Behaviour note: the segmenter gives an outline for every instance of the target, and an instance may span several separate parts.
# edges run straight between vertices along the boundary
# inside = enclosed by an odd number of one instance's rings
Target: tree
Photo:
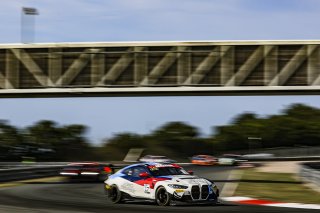
[[[238,124],[245,123],[253,121],[253,122],[257,120],[258,118],[256,114],[247,112],[248,113],[245,113],[241,114],[236,117],[235,118],[232,123],[234,124]]]
[[[56,122],[45,120],[43,120],[38,122],[32,126],[26,128],[25,132],[25,136],[28,142],[29,143],[34,144],[40,147],[53,148],[56,152],[55,158],[58,160],[73,160],[77,159],[80,160],[84,160],[90,156],[90,147],[84,135],[87,129],[84,125],[76,124],[63,126],[59,126]]]
[[[199,134],[198,129],[190,125],[186,124],[182,122],[171,122],[162,126],[158,129],[154,131],[153,135],[164,136],[170,138],[180,139],[185,138],[194,138],[200,135]]]
[[[40,146],[55,146],[60,140],[62,135],[61,132],[58,127],[57,123],[47,120],[43,120],[38,122],[31,126],[30,126],[25,129],[25,136],[28,142],[28,143],[32,143],[36,144]]]
[[[234,149],[234,150],[241,149],[245,150],[252,147],[248,139],[250,137],[254,137],[261,138],[261,140],[255,142],[256,148],[266,148],[286,146],[306,145],[311,146],[320,145],[320,111],[319,109],[301,104],[294,104],[283,110],[283,114],[279,115],[274,115],[264,118],[260,118],[252,113],[244,113],[239,115],[233,120],[232,124],[215,128],[215,134],[211,137],[219,144],[218,147],[225,150]]]
[[[171,122],[164,125],[157,129],[150,135],[153,141],[157,141],[155,145],[164,147],[164,149],[173,150],[175,154],[179,154],[181,156],[190,156],[201,151],[196,148],[203,145],[203,141],[199,139],[199,133],[197,128],[182,122]]]
[[[290,117],[298,119],[307,120],[311,119],[312,120],[320,120],[320,109],[309,106],[302,104],[294,104],[290,106],[287,109],[283,110],[284,115]]]
[[[104,151],[102,152],[104,156],[104,159],[121,160],[123,160],[125,156],[131,148],[145,148],[147,145],[144,140],[144,137],[137,134],[129,133],[121,133],[116,135],[108,140],[106,140],[102,148]]]
[[[23,140],[23,139],[18,129],[15,127],[11,125],[9,125],[7,121],[1,120],[0,121],[0,145],[3,146],[14,146],[22,142]]]

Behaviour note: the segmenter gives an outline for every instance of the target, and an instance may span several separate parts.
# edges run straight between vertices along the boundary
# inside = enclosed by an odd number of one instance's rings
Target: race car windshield
[[[152,175],[154,176],[158,176],[175,175],[189,175],[189,173],[185,171],[185,170],[181,168],[171,167],[152,167],[154,168],[149,168]]]

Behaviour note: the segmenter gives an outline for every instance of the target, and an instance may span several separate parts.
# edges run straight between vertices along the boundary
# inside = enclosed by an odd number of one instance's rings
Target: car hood
[[[174,184],[189,185],[199,185],[206,184],[210,185],[211,183],[211,182],[203,178],[197,177],[198,176],[180,175],[176,175],[174,176],[170,176],[170,182]]]

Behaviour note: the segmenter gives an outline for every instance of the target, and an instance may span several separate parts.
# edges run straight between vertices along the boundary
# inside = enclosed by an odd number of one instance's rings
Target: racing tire
[[[124,200],[123,199],[122,193],[116,185],[111,185],[110,189],[108,189],[108,197],[111,202],[117,204],[115,203],[120,203]]]
[[[166,206],[170,205],[171,199],[172,199],[172,195],[168,193],[166,189],[164,189],[166,188],[162,186],[158,188],[156,192],[155,198],[156,202],[159,206]]]

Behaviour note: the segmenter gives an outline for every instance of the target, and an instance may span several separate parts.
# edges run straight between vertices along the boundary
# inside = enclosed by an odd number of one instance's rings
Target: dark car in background
[[[113,173],[113,169],[111,164],[105,164],[94,162],[80,162],[78,163],[71,163],[61,169],[60,174],[62,176],[67,177],[71,180],[85,180],[102,181],[106,180],[108,176],[112,173]]]

